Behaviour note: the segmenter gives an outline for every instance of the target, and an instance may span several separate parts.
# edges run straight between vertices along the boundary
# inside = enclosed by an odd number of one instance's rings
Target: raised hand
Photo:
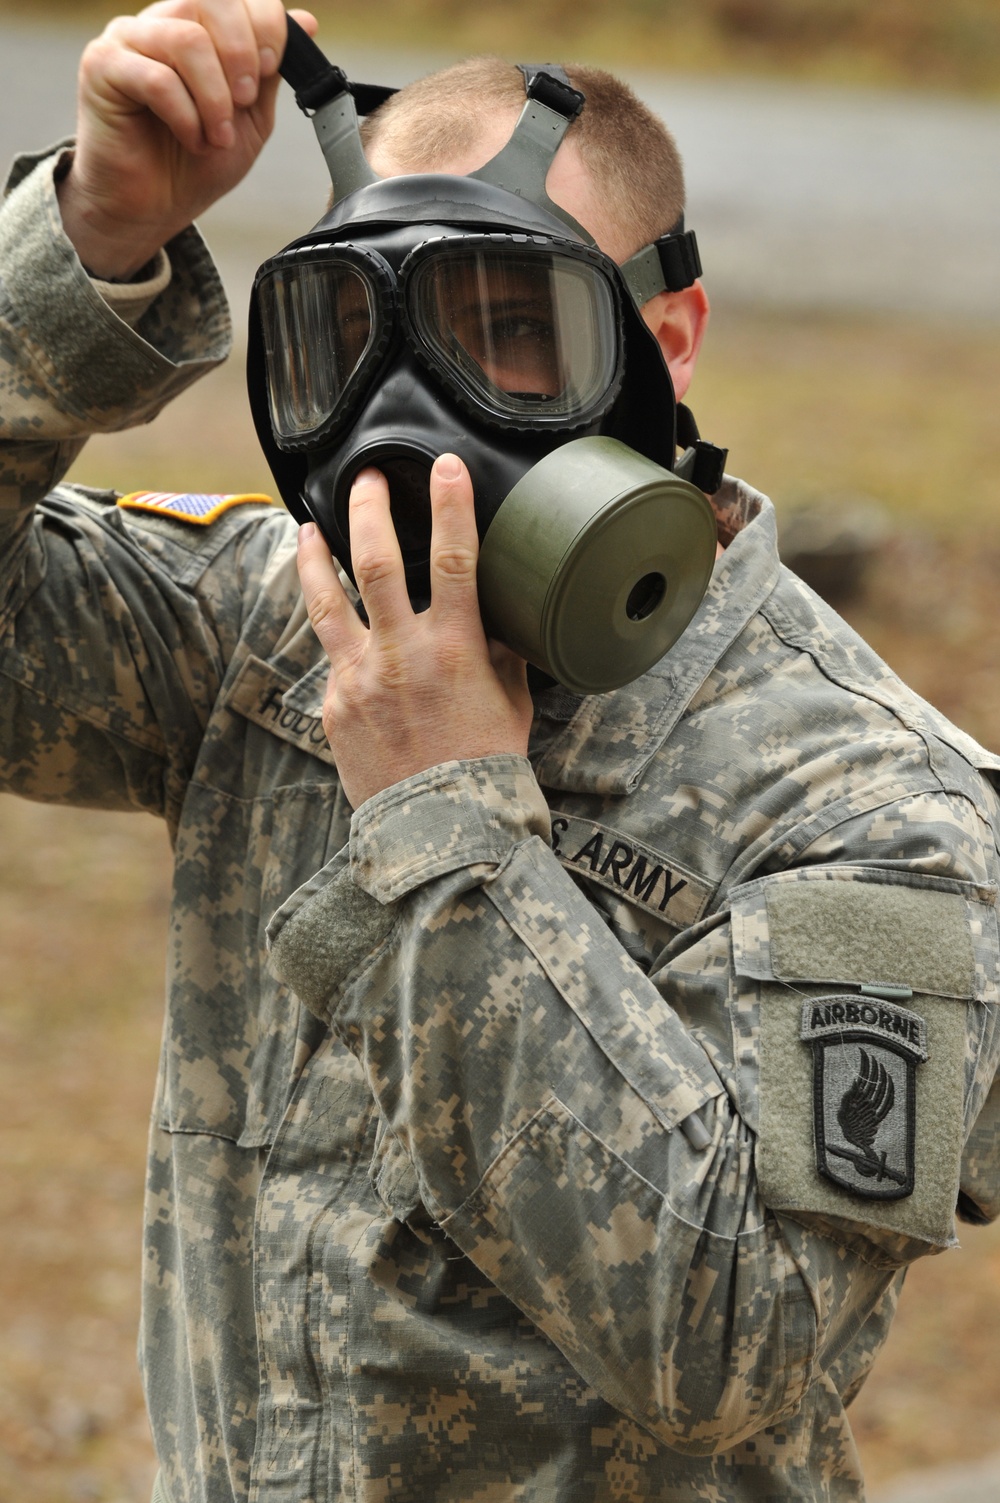
[[[118,17],[84,50],[79,73],[77,150],[69,173],[58,188],[64,226],[85,265],[98,276],[124,278],[138,270],[171,238],[238,183],[253,164],[273,127],[279,65],[287,35],[286,13],[280,0],[161,0],[132,17]],[[309,12],[290,12],[313,35],[317,21]]]
[[[312,523],[300,528],[299,573],[310,618],[332,665],[322,718],[348,798],[355,808],[390,785],[441,762],[504,753],[526,754],[533,710],[523,660],[483,634],[476,587],[478,548],[471,481],[464,465],[453,454],[440,457],[431,472],[431,607],[415,614],[407,595],[403,565],[391,518],[388,485],[378,470],[364,470],[355,480],[350,503],[352,564],[371,627],[365,627],[348,599],[322,536]]]

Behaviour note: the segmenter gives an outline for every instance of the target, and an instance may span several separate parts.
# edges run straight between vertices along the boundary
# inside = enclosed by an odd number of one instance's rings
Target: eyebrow
[[[491,311],[499,309],[506,311],[527,311],[542,306],[547,312],[552,306],[551,301],[540,296],[526,297],[514,297],[491,299],[490,304],[484,305],[479,299],[473,299],[456,307],[452,306],[449,311],[452,317],[464,316],[472,312],[478,314],[484,313],[487,306]]]

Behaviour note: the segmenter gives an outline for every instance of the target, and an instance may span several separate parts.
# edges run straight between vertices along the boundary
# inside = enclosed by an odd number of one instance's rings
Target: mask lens
[[[613,296],[602,274],[594,266],[555,251],[526,252],[514,246],[491,246],[474,250],[442,250],[416,267],[409,285],[409,315],[419,338],[442,372],[500,416],[572,418],[592,409],[612,386],[618,367],[617,317]]]
[[[277,439],[299,439],[315,431],[334,415],[374,339],[373,298],[367,281],[354,266],[332,263],[301,263],[275,269],[259,286],[258,295],[263,331],[272,422]]]

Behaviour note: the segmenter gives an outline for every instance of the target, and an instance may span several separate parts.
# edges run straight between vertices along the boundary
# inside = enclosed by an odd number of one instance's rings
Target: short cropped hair
[[[581,65],[566,68],[571,81],[586,97],[586,107],[569,129],[611,219],[635,251],[673,228],[685,209],[684,169],[674,139],[661,120],[623,82],[604,70]],[[470,58],[404,87],[362,123],[362,139],[366,148],[376,145],[387,152],[403,171],[431,171],[475,145],[480,123],[498,112],[519,111],[525,100],[524,78],[516,66],[492,55]]]

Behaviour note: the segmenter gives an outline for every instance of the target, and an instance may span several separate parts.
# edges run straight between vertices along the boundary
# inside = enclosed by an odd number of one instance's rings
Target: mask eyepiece
[[[308,450],[323,442],[348,419],[369,387],[392,340],[395,324],[395,279],[387,263],[376,251],[355,245],[315,245],[284,252],[264,264],[257,276],[254,292],[260,314],[272,431],[278,446],[289,452]]]
[[[439,236],[419,242],[403,256],[398,272],[373,248],[351,243],[313,244],[287,250],[264,265],[254,285],[263,338],[271,428],[278,447],[292,453],[319,450],[346,425],[371,390],[392,342],[403,334],[421,363],[463,411],[497,429],[572,434],[600,419],[616,400],[624,374],[624,340],[621,309],[615,280],[601,252],[550,237],[495,233]]]
[[[407,337],[418,356],[442,380],[462,407],[493,426],[524,431],[554,429],[569,433],[595,421],[612,405],[620,387],[623,368],[623,337],[617,289],[598,251],[546,237],[498,233],[429,240],[413,249],[399,273]]]

